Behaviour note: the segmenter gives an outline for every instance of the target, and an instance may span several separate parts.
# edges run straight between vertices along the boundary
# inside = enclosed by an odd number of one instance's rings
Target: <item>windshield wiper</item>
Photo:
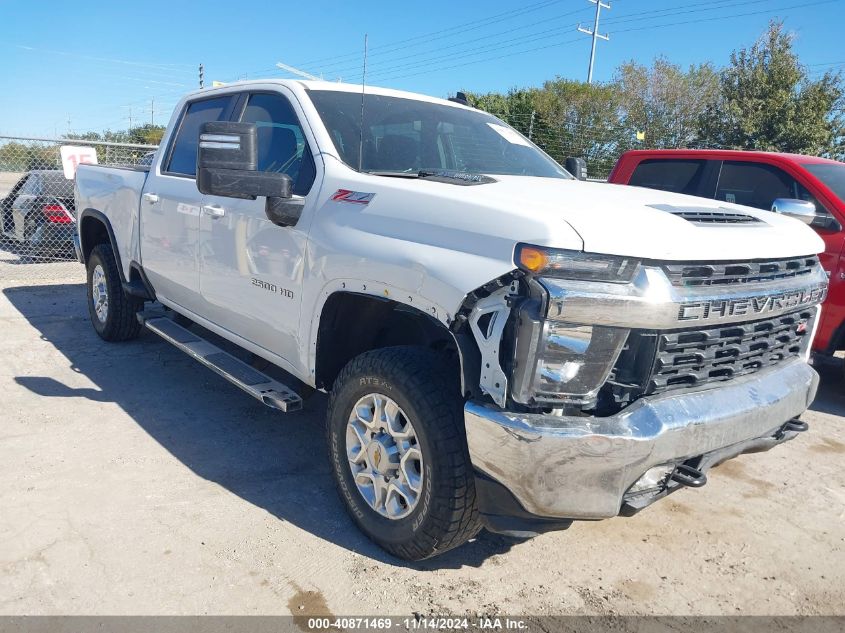
[[[365,173],[372,175],[388,177],[407,178],[415,179],[420,177],[420,173],[416,172],[390,171],[382,171],[377,170],[373,171],[365,171]]]
[[[369,171],[365,173],[379,176],[414,179],[425,179],[449,184],[468,185],[474,185],[492,183],[497,181],[489,176],[478,174],[449,170],[421,170],[417,172],[391,171]]]

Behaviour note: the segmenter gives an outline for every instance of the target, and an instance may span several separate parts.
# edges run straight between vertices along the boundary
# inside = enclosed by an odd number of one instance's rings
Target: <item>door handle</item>
[[[217,205],[202,205],[202,211],[214,219],[222,217],[225,215],[225,209]]]
[[[149,203],[152,204],[158,203],[160,201],[160,197],[157,194],[153,193],[144,193],[142,197]]]

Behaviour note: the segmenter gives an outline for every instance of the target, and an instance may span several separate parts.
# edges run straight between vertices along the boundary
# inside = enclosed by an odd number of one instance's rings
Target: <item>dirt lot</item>
[[[325,458],[321,424],[325,398],[313,397],[305,412],[286,416],[271,412],[151,334],[128,344],[101,343],[87,322],[80,268],[57,268],[49,282],[36,285],[14,266],[0,262],[0,493],[0,614],[82,614],[395,614],[425,613],[572,614],[842,614],[845,603],[845,404],[841,366],[824,366],[821,397],[806,416],[811,432],[769,453],[743,456],[716,469],[703,489],[682,491],[633,518],[575,524],[571,529],[518,543],[484,533],[468,546],[422,565],[409,565],[388,557],[355,531],[335,496]]]

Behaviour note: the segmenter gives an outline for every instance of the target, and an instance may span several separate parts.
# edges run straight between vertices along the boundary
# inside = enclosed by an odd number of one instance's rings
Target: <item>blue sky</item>
[[[579,21],[591,27],[595,7],[586,0],[547,0],[464,2],[377,2],[370,0],[295,3],[254,0],[242,3],[145,0],[141,2],[28,2],[0,0],[0,134],[52,136],[70,131],[125,129],[129,123],[150,122],[165,123],[178,96],[197,87],[198,63],[204,63],[206,81],[290,75],[274,67],[280,61],[328,79],[359,82],[363,36],[368,33],[370,49],[368,83],[445,96],[461,89],[486,91],[536,85],[556,76],[585,80],[591,41],[576,30]],[[734,48],[751,44],[773,17],[782,18],[797,37],[797,51],[814,74],[830,68],[845,70],[845,51],[841,45],[845,20],[845,0],[611,0],[612,10],[603,10],[600,32],[610,34],[610,42],[599,41],[595,80],[609,80],[618,64],[631,59],[646,63],[660,54],[683,66],[707,61],[723,66]]]

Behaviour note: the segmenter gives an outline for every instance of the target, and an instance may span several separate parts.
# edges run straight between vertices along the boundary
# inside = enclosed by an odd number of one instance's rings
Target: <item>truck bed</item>
[[[75,193],[77,216],[80,220],[80,230],[84,230],[84,218],[87,213],[97,212],[106,216],[112,228],[117,248],[122,255],[121,262],[125,276],[129,278],[129,266],[132,261],[140,261],[138,250],[139,211],[141,196],[149,169],[145,167],[110,167],[84,164],[79,166],[76,175]]]

